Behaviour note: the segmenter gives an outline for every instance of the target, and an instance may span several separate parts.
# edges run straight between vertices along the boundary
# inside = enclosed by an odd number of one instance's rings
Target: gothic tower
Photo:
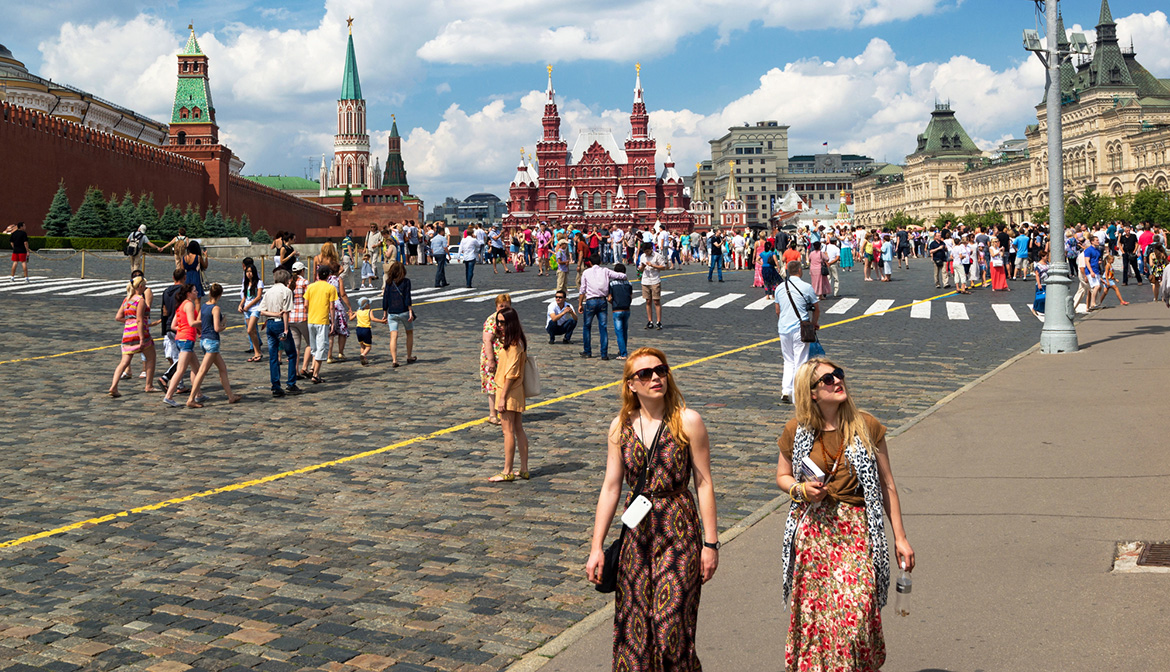
[[[558,218],[566,205],[566,187],[569,178],[568,161],[568,144],[560,135],[560,119],[551,78],[552,65],[547,65],[548,79],[546,91],[546,100],[542,122],[543,134],[537,144],[536,155],[536,162],[539,167],[538,175],[539,189],[536,198],[543,204],[546,217]]]
[[[722,202],[720,212],[720,224],[726,230],[730,230],[735,227],[743,226],[746,222],[746,204],[739,197],[734,173],[728,175],[728,186],[726,195]]]
[[[631,208],[635,221],[641,226],[653,224],[657,216],[655,212],[661,208],[657,198],[657,177],[655,169],[656,142],[649,134],[649,118],[643,98],[643,92],[640,76],[640,64],[637,64],[633,106],[630,117],[631,132],[625,143],[625,150],[627,161],[622,180],[625,193],[631,200]]]
[[[203,53],[195,37],[193,25],[189,25],[190,34],[184,50],[178,55],[178,80],[170,125],[168,143],[172,145],[218,145],[218,128],[215,121],[215,114],[208,78],[208,58]]]
[[[400,187],[403,194],[409,193],[406,171],[401,152],[401,140],[396,123],[396,117],[392,116],[392,127],[388,141],[389,152],[383,175],[381,187]]]
[[[369,187],[369,139],[366,122],[366,103],[362,97],[352,34],[352,18],[348,18],[349,34],[341,95],[337,104],[337,130],[334,143],[335,151],[330,186],[339,191],[349,187],[353,192]]]

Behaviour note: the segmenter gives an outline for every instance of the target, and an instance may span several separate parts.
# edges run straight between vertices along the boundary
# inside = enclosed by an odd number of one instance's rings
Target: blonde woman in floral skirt
[[[887,450],[884,428],[876,418],[857,409],[847,389],[843,369],[825,358],[814,358],[803,364],[796,374],[795,393],[796,417],[786,424],[779,442],[777,485],[792,498],[782,546],[782,564],[785,602],[791,599],[790,620],[786,646],[786,670],[821,670],[877,671],[886,660],[880,610],[885,605],[890,581],[889,554],[883,518],[889,516],[898,564],[912,572],[916,560],[903,528],[900,504]],[[810,458],[824,474],[821,480],[795,478],[805,457]]]

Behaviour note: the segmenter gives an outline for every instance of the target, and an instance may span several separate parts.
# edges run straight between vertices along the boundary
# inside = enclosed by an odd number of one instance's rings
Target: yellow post
[[[84,248],[81,252],[81,273],[80,275],[81,279],[85,279],[85,263],[86,259],[85,252]]]
[[[261,259],[260,277],[263,278],[267,277],[265,274],[265,256],[262,254]]]

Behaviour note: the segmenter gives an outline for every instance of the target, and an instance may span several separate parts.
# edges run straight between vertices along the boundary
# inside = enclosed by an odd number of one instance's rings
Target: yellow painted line
[[[72,355],[94,352],[121,347],[120,343],[79,350],[59,353],[48,355],[38,356],[0,361],[0,365],[40,360],[55,358]],[[223,330],[228,330],[241,328],[245,325],[237,325],[228,327]]]
[[[423,435],[416,436],[393,444],[324,462],[199,492],[77,522],[0,543],[0,548],[11,548],[41,539],[58,535],[88,526],[101,524],[136,514],[159,510],[199,499],[269,483],[293,476],[306,474],[388,452],[484,424],[489,418],[483,417]],[[779,342],[777,337],[696,359],[673,367],[679,370]],[[526,406],[529,409],[541,408],[621,385],[621,379]],[[866,314],[825,325],[820,329],[827,329],[953,295],[957,292],[951,292],[872,314]]]

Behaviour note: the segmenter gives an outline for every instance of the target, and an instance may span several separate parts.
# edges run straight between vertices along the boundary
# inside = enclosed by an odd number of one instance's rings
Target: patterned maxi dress
[[[754,266],[753,287],[765,287],[765,282],[763,276],[763,265],[760,256],[763,251],[763,247],[765,241],[761,239],[755,243],[753,254],[754,256]]]
[[[345,304],[340,298],[343,288],[337,275],[330,275],[327,281],[334,287],[338,294],[339,298],[333,302],[334,314],[334,323],[331,329],[331,334],[337,336],[344,336],[348,337],[348,321],[347,317],[348,313]]]
[[[644,492],[650,496],[654,506],[637,528],[628,531],[622,550],[618,572],[614,629],[613,672],[694,672],[702,669],[694,646],[701,587],[700,564],[702,537],[695,499],[687,488],[691,471],[691,451],[677,443],[668,428],[664,428],[658,444],[657,458],[648,474]],[[621,438],[626,484],[631,493],[649,452],[628,421],[622,429]]]
[[[485,355],[481,343],[480,370],[481,368],[481,388],[484,393],[490,394],[494,394],[496,390],[494,372],[489,371],[489,361]],[[499,340],[495,338],[495,328],[497,312],[493,312],[485,321],[483,325],[483,334],[492,334],[491,339],[493,354],[498,363],[503,348]]]

